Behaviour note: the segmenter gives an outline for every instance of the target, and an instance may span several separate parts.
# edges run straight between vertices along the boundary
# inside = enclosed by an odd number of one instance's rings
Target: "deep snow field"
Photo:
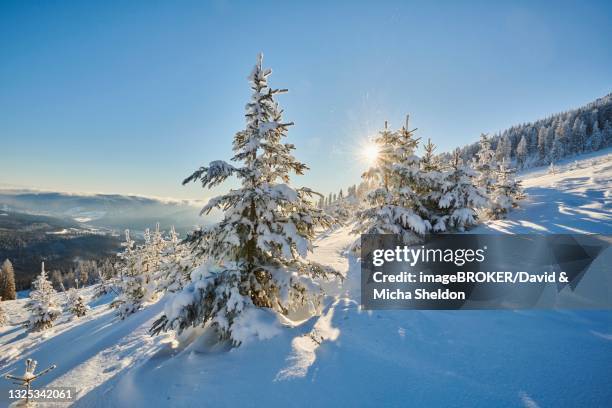
[[[57,325],[44,333],[28,333],[18,324],[26,319],[25,299],[1,303],[11,320],[9,326],[0,328],[0,374],[22,375],[25,357],[37,359],[41,369],[53,363],[59,367],[36,382],[36,386],[76,386],[79,392],[75,407],[106,407],[365,406],[565,407],[612,406],[612,311],[360,311],[359,304],[360,263],[345,250],[355,238],[347,226],[321,235],[312,258],[342,270],[347,277],[341,285],[330,285],[327,304],[321,316],[293,326],[288,325],[234,349],[214,343],[208,334],[177,341],[172,334],[152,337],[146,332],[163,308],[165,298],[120,322],[108,307],[110,297],[92,302],[90,315],[75,321],[64,315]],[[612,150],[608,150],[559,164],[556,174],[548,175],[548,169],[537,169],[521,175],[528,198],[507,220],[489,222],[471,231],[481,233],[612,233]],[[9,380],[0,379],[0,406],[8,405]],[[259,318],[274,320],[272,314],[263,311]],[[92,288],[80,290],[90,300]]]

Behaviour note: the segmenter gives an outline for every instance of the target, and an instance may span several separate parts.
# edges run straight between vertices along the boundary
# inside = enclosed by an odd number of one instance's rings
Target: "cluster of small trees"
[[[120,255],[121,262],[117,276],[108,278],[101,274],[97,291],[98,295],[114,292],[119,296],[110,304],[117,309],[117,314],[123,319],[141,308],[144,304],[155,300],[159,294],[168,291],[173,292],[181,289],[188,278],[188,273],[193,265],[187,246],[179,241],[178,236],[173,226],[167,236],[161,231],[157,223],[154,233],[147,229],[144,234],[144,240],[143,244],[138,244],[131,238],[129,230],[125,231],[124,251]]]
[[[30,293],[30,299],[25,307],[30,311],[30,316],[26,324],[32,331],[38,331],[46,329],[52,326],[54,321],[61,315],[61,307],[59,307],[57,293],[49,279],[43,262],[41,268],[41,272],[32,283],[32,289]],[[12,300],[16,299],[13,271],[12,265],[8,259],[3,264],[0,274],[0,300]],[[87,308],[84,304],[82,298],[78,295],[69,296],[69,309],[72,313],[78,316],[84,315]],[[0,303],[0,326],[6,324],[8,320],[5,312]],[[80,300],[81,305],[77,309],[72,305],[76,300]]]
[[[184,284],[193,265],[190,261],[191,257],[186,245],[179,242],[178,236],[173,227],[167,236],[160,231],[158,224],[154,232],[145,231],[143,244],[138,244],[130,238],[130,232],[126,230],[126,240],[123,251],[120,255],[121,261],[118,268],[108,262],[102,262],[99,266],[94,262],[79,262],[79,275],[83,280],[75,278],[71,288],[65,290],[65,279],[58,280],[58,285],[65,294],[64,308],[74,317],[81,317],[87,315],[89,309],[79,289],[80,284],[84,286],[91,282],[90,276],[98,276],[94,297],[98,297],[112,292],[116,297],[111,306],[117,308],[117,313],[122,319],[141,308],[146,302],[154,300],[160,292],[179,290]],[[62,312],[60,297],[47,273],[43,261],[41,272],[32,283],[29,302],[25,306],[31,312],[27,325],[33,332],[51,328]]]
[[[30,311],[29,321],[26,324],[29,329],[33,331],[38,331],[45,330],[53,326],[54,322],[61,316],[62,309],[59,296],[48,276],[43,262],[41,268],[41,272],[32,283],[32,288],[26,308]],[[79,317],[85,316],[89,309],[80,293],[77,291],[78,287],[78,280],[76,280],[75,287],[68,289],[65,303],[66,309],[72,316]]]
[[[495,218],[503,217],[522,196],[520,185],[514,178],[514,171],[508,167],[505,161],[498,163],[485,135],[481,136],[480,149],[471,164],[463,161],[459,149],[444,159],[434,154],[435,146],[430,140],[424,147],[425,153],[421,159],[415,153],[420,141],[408,127],[408,120],[400,130],[393,131],[386,125],[375,139],[379,154],[375,165],[364,173],[363,178],[376,186],[367,196],[365,207],[356,213],[357,222],[353,233],[366,234],[399,234],[406,243],[418,242],[426,233],[454,231],[463,231],[476,224],[480,214]]]

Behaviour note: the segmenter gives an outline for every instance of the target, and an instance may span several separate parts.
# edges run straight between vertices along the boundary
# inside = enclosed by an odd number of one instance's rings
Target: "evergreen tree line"
[[[495,152],[495,159],[500,162],[504,160],[522,169],[554,163],[564,158],[573,156],[577,154],[595,151],[608,147],[612,145],[612,94],[609,94],[583,107],[554,115],[538,121],[514,126],[495,135],[490,139],[491,147]],[[460,148],[460,155],[466,161],[472,160],[476,155],[480,147],[479,143],[474,143]],[[442,155],[443,160],[449,160],[451,155],[447,153]]]

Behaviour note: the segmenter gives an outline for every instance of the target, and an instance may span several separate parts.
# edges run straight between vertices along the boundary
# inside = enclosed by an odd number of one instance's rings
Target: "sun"
[[[378,158],[379,152],[378,146],[373,142],[369,142],[363,145],[361,149],[360,156],[362,157],[363,161],[367,163],[368,165],[372,165],[376,162]]]

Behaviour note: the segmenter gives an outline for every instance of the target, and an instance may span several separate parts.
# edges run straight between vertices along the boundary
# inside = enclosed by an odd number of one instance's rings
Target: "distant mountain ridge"
[[[138,231],[154,227],[156,222],[160,223],[162,229],[169,229],[173,224],[178,231],[184,233],[190,230],[196,225],[203,223],[203,219],[198,216],[199,208],[196,202],[187,200],[162,199],[132,195],[106,194],[83,194],[26,190],[0,190],[0,210],[4,209],[18,212],[38,214],[70,219],[93,226],[121,230],[127,228]]]

